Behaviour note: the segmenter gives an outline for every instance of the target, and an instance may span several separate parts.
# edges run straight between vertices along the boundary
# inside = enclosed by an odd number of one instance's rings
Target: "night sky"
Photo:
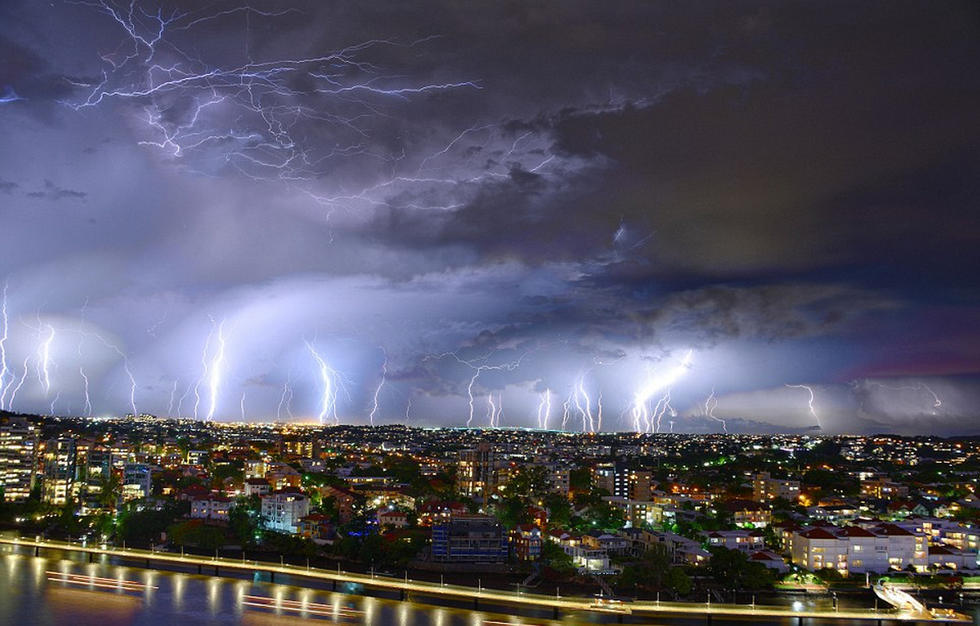
[[[117,415],[133,412],[227,420],[295,420],[649,431],[700,432],[823,431],[961,434],[980,432],[980,13],[976,2],[436,2],[182,3],[5,0],[0,5],[0,279],[6,287],[0,335],[2,409],[67,415]]]

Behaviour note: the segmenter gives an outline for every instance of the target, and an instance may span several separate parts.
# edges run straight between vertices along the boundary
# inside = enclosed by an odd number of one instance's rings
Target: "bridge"
[[[620,622],[626,614],[648,617],[701,618],[709,625],[713,618],[732,620],[795,620],[798,625],[809,619],[844,620],[878,626],[888,623],[971,623],[970,617],[959,613],[904,610],[817,609],[795,605],[791,607],[760,605],[745,605],[648,601],[614,602],[598,602],[593,598],[554,596],[516,591],[490,589],[414,580],[407,577],[401,579],[350,572],[259,561],[195,555],[162,551],[115,547],[106,545],[13,537],[0,537],[0,543],[33,551],[34,556],[47,549],[87,554],[91,563],[98,556],[141,562],[148,568],[164,569],[163,565],[196,567],[199,573],[212,573],[217,576],[223,571],[265,572],[274,582],[276,574],[328,582],[335,591],[338,584],[355,584],[370,588],[397,592],[400,599],[421,603],[436,604],[429,599],[460,602],[476,610],[499,606],[538,612],[548,609],[554,619],[571,612],[618,613]]]

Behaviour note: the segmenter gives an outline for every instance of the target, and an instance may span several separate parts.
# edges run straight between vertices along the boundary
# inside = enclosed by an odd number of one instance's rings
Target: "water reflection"
[[[550,610],[533,616],[516,617],[494,613],[494,607],[480,604],[481,611],[467,610],[472,604],[456,604],[467,608],[436,607],[397,601],[397,594],[389,593],[384,597],[364,597],[330,590],[330,583],[311,581],[312,588],[258,581],[251,573],[247,578],[221,578],[189,572],[152,571],[105,561],[90,563],[81,555],[42,553],[42,557],[14,553],[12,548],[0,548],[0,626],[28,624],[86,626],[170,625],[189,626],[197,625],[282,624],[297,626],[319,623],[391,626],[498,626],[615,623],[616,616],[589,614],[563,614],[560,621],[549,620]],[[830,619],[820,623],[830,626]],[[657,620],[662,625],[670,620]]]

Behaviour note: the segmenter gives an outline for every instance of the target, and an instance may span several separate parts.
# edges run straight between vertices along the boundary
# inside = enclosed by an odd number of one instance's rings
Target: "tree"
[[[677,596],[685,596],[689,594],[693,587],[693,582],[691,578],[683,568],[679,567],[672,567],[668,569],[664,582],[667,588],[673,592]]]
[[[116,505],[121,494],[121,480],[116,472],[108,471],[102,478],[100,482],[100,490],[97,500],[100,506],[111,509]]]
[[[516,473],[507,486],[507,491],[510,495],[515,497],[534,498],[546,493],[549,486],[547,469],[542,466],[525,466]]]
[[[544,505],[548,512],[548,518],[549,526],[559,528],[565,528],[569,527],[571,519],[571,506],[568,500],[560,495],[556,494],[550,494],[544,498]]]
[[[716,582],[729,588],[740,589],[759,589],[771,586],[774,581],[773,573],[760,563],[749,561],[747,555],[740,551],[717,548],[711,551],[712,555],[707,566],[708,573]]]
[[[550,568],[560,575],[567,575],[574,572],[575,568],[573,560],[559,545],[551,541],[545,541],[542,545],[542,561]]]
[[[242,546],[255,546],[259,532],[259,515],[260,505],[258,496],[244,497],[238,498],[229,511],[229,528]]]
[[[508,497],[498,503],[495,507],[495,515],[505,527],[512,528],[529,521],[529,516],[527,511],[526,502],[523,498],[517,497]]]
[[[571,490],[577,493],[590,491],[592,484],[592,477],[591,470],[587,467],[572,469],[570,475],[570,486]]]

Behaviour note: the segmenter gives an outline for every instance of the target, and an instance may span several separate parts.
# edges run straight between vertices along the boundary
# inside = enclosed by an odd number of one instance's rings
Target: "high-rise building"
[[[88,494],[96,494],[101,493],[103,483],[106,481],[111,470],[111,452],[102,448],[94,448],[89,450],[86,461],[85,489]]]
[[[772,478],[770,472],[761,472],[755,476],[753,483],[753,499],[758,502],[767,502],[779,498],[795,503],[800,495],[800,482],[796,480],[778,479]]]
[[[461,450],[459,454],[458,479],[461,490],[465,495],[473,497],[486,497],[492,493],[496,485],[495,478],[495,455],[488,443],[481,443],[475,449]]]
[[[638,470],[630,469],[625,463],[617,462],[600,463],[593,469],[593,477],[595,486],[608,492],[611,496],[628,499],[646,501],[650,499],[653,485],[652,474],[649,470]]]
[[[127,501],[145,498],[151,494],[152,480],[152,475],[150,467],[148,465],[136,463],[131,463],[124,465],[122,489],[122,500]]]
[[[21,417],[11,417],[0,423],[0,489],[3,493],[3,499],[10,501],[22,501],[27,499],[34,485],[37,448],[37,432],[34,424]]]
[[[74,439],[66,436],[48,440],[45,444],[43,460],[44,461],[43,500],[49,504],[60,505],[66,504],[72,494],[75,479],[76,467],[76,448]]]

